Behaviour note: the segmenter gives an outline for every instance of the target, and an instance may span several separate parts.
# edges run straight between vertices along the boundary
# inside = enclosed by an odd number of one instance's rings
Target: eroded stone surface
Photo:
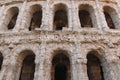
[[[120,78],[119,73],[120,75],[120,30],[119,32],[120,26],[120,6],[119,0],[1,0],[0,3],[1,3],[0,10],[0,51],[3,57],[2,68],[1,66],[0,76],[0,80],[19,80],[23,61],[26,56],[32,53],[35,54],[35,67],[34,80],[54,80],[54,70],[52,62],[54,56],[61,52],[62,53],[63,53],[69,58],[70,64],[68,73],[70,73],[68,79],[65,80],[89,80],[89,78],[87,74],[87,54],[91,51],[96,51],[95,55],[100,59],[101,64],[103,71],[104,80],[119,80]],[[63,4],[66,6],[65,10],[67,11],[68,23],[67,27],[63,27],[63,29],[58,31],[53,29],[54,23],[54,14],[57,9],[62,9],[65,7],[57,7],[55,6],[59,4]],[[89,11],[92,22],[93,27],[91,28],[85,27],[81,27],[81,25],[78,12],[83,9]],[[29,31],[29,27],[31,22],[32,15],[35,11],[39,11],[39,9],[42,10],[42,16],[41,25],[33,30]],[[15,10],[14,7],[19,9],[17,18],[16,23],[13,29],[9,30],[7,27]],[[110,29],[107,24],[104,14],[104,11],[108,12],[111,16],[114,24],[115,24],[115,29]],[[104,6],[107,6],[107,9],[104,10]],[[33,5],[40,5],[40,7],[37,7]]]

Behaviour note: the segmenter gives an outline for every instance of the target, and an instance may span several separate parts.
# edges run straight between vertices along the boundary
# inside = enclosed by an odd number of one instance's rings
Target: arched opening
[[[11,8],[9,9],[7,14],[9,14],[7,16],[9,21],[8,24],[7,28],[9,29],[7,30],[12,30],[14,27],[16,23],[17,18],[19,11],[20,10],[16,7]]]
[[[118,22],[119,24],[117,17],[118,19],[117,14],[113,8],[106,6],[102,9],[104,9],[104,14],[107,24],[110,29],[115,29],[116,27],[117,25],[118,27]]]
[[[40,28],[40,27],[42,23],[42,10],[40,5],[34,5],[34,7],[33,5],[31,9],[32,11],[31,17],[32,15],[31,20],[29,28],[29,31],[34,30],[36,28]]]
[[[54,77],[55,75],[55,80],[66,80],[67,74],[66,76],[67,72],[67,69],[65,65],[61,63],[60,63],[56,65],[55,68],[55,72]]]
[[[108,14],[110,13],[104,12],[105,17],[107,24],[108,25],[110,29],[115,29],[115,26],[110,15]]]
[[[79,8],[79,12],[78,13],[81,26],[81,27],[86,28],[92,28],[93,26],[97,26],[92,24],[95,23],[95,16],[93,7],[87,4],[82,4],[84,5],[80,5]]]
[[[20,76],[19,80],[33,80],[34,79],[35,65],[35,61],[34,63],[35,57],[35,55],[33,53],[28,55],[24,58],[22,65]]]
[[[50,80],[70,80],[70,62],[68,57],[63,53],[57,53],[59,54],[55,55],[52,61],[52,79]]]
[[[93,27],[91,18],[89,12],[85,10],[80,10],[79,13],[79,18],[81,23],[81,27],[85,27],[89,28]]]
[[[62,4],[57,4],[59,5],[55,6],[55,10],[54,19],[54,25],[53,29],[56,30],[61,30],[65,27],[68,27],[68,20],[67,11],[67,7],[66,6]]]
[[[101,64],[101,62],[97,56],[94,54],[98,53],[95,51],[91,51],[93,52],[89,52],[87,56],[87,71],[89,80],[104,80],[103,71]]]
[[[0,53],[0,69],[1,71],[3,60],[3,56],[1,52]]]

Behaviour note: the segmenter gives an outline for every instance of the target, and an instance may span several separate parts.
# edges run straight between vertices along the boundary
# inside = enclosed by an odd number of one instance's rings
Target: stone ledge
[[[39,43],[44,42],[42,41],[49,43],[53,42],[57,43],[62,42],[69,42],[73,43],[75,42],[90,43],[104,43],[108,45],[110,45],[106,43],[108,43],[117,45],[120,45],[120,32],[114,32],[116,33],[110,32],[103,32],[99,30],[92,29],[86,30],[88,29],[82,29],[78,32],[79,31],[41,31],[41,30],[26,32],[18,32],[20,33],[16,32],[1,32],[0,35],[0,43],[1,45],[13,43],[14,44],[29,43],[37,43],[35,42]]]

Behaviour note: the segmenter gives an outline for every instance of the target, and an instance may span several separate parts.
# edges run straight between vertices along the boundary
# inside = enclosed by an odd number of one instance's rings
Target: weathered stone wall
[[[119,32],[120,26],[120,3],[113,2],[115,1],[110,2],[106,2],[99,0],[100,1],[89,0],[91,1],[85,0],[39,0],[27,2],[26,0],[24,1],[10,4],[2,3],[0,9],[0,51],[3,55],[4,59],[3,60],[2,68],[0,72],[0,80],[19,80],[21,66],[22,66],[23,57],[20,56],[25,56],[27,53],[23,51],[29,50],[33,52],[36,56],[35,61],[36,67],[35,69],[34,80],[51,80],[51,68],[53,56],[54,56],[57,50],[62,50],[66,51],[69,56],[70,60],[71,68],[71,80],[88,80],[86,63],[87,65],[87,60],[86,55],[87,57],[88,52],[93,51],[93,50],[98,52],[99,54],[98,55],[102,56],[100,59],[102,64],[101,64],[103,68],[103,72],[105,80],[119,80],[120,78],[119,73],[120,75],[120,30]],[[55,5],[61,3],[65,4],[68,8],[68,28],[64,30],[60,31],[54,31],[53,29],[53,25],[54,9]],[[81,28],[80,21],[79,22],[78,12],[80,7],[78,6],[85,4],[87,4],[93,7],[93,13],[90,9],[94,28]],[[42,16],[42,23],[41,27],[36,29],[33,31],[29,31],[28,29],[30,21],[29,16],[30,16],[30,12],[32,12],[31,6],[38,4],[42,6],[43,15]],[[113,30],[108,28],[103,12],[103,7],[105,6],[109,6],[114,9],[117,15],[117,17],[113,18],[113,21],[117,21],[116,27],[117,28]],[[6,16],[8,16],[8,10],[13,7],[17,7],[19,9],[19,13],[18,15],[16,24],[13,30],[7,30],[7,20]]]

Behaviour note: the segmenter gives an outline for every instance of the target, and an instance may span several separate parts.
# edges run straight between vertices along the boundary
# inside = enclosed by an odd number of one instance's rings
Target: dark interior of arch
[[[105,18],[108,25],[110,29],[115,29],[115,26],[111,17],[109,13],[105,12],[104,11]]]
[[[70,80],[70,62],[68,57],[62,53],[58,54],[53,58],[52,64],[54,68],[54,80]]]
[[[81,23],[81,27],[89,27],[87,28],[91,27],[89,28],[93,27],[92,21],[90,15],[90,13],[88,11],[84,10],[79,10],[79,18]]]
[[[55,28],[53,29],[58,30],[62,30],[64,28],[62,27],[67,27],[68,25],[68,21],[67,12],[66,11],[61,9],[62,10],[57,10],[55,13],[54,20],[54,24]]]
[[[0,71],[2,66],[3,60],[3,56],[1,52],[0,53]]]
[[[16,23],[17,18],[18,14],[18,11],[17,13],[13,15],[8,25],[8,30],[9,30],[13,29]]]
[[[87,71],[89,79],[90,80],[104,80],[102,67],[101,64],[101,63],[98,57],[97,57],[93,54],[88,54],[87,57],[88,61],[87,62]]]
[[[36,28],[40,28],[42,21],[42,11],[37,11],[34,13],[33,14],[30,25],[29,29],[30,31],[35,29]]]
[[[20,79],[18,80],[33,80],[34,76],[35,69],[35,65],[34,61],[35,59],[35,55],[30,55],[26,56],[26,57],[23,61],[22,67],[21,70]]]

